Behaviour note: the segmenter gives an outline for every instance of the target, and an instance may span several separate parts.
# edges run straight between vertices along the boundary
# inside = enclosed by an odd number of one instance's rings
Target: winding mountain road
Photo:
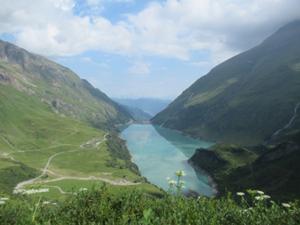
[[[43,167],[42,172],[40,175],[34,178],[18,183],[14,189],[14,193],[19,193],[23,191],[25,186],[33,184],[43,184],[57,181],[66,180],[85,180],[83,181],[91,180],[95,180],[102,181],[108,183],[112,185],[124,186],[137,185],[141,183],[135,183],[128,181],[124,179],[116,180],[111,180],[106,178],[100,177],[91,176],[87,177],[83,177],[63,176],[58,174],[52,171],[48,170],[49,167],[53,159],[60,155],[68,153],[72,153],[82,151],[90,150],[94,150],[101,144],[107,140],[108,133],[106,133],[101,140],[94,138],[80,145],[80,149],[73,150],[60,152],[54,154],[49,157],[45,166]],[[39,181],[43,176],[47,175],[48,172],[53,175],[58,177],[50,180],[43,180]],[[60,187],[56,186],[54,187],[59,190],[61,194],[65,194],[68,192],[64,192]],[[59,148],[59,145],[54,146]],[[23,151],[21,152],[25,152],[27,151]]]

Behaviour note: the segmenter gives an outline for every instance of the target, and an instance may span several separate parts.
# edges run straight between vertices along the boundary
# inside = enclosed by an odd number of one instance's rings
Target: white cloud
[[[190,58],[191,52],[196,51],[207,50],[211,52],[213,56],[211,60],[217,63],[240,51],[251,47],[273,32],[279,27],[292,20],[300,18],[299,0],[254,0],[248,1],[226,0],[168,0],[163,3],[153,3],[136,15],[129,15],[129,23],[132,27],[137,37],[137,42],[142,42],[139,47],[144,52],[151,54],[156,54],[175,57],[186,60]]]
[[[135,14],[128,15],[127,19],[112,24],[109,19],[98,15],[80,16],[74,14],[73,9],[76,3],[74,0],[0,0],[0,33],[13,33],[17,44],[34,52],[50,56],[62,56],[75,55],[88,50],[94,50],[127,55],[156,55],[177,58],[183,60],[190,60],[193,52],[202,51],[207,51],[211,53],[210,61],[215,64],[242,50],[246,49],[256,44],[279,27],[292,20],[300,18],[299,0],[254,0],[248,1],[226,0],[167,0],[161,3],[155,2],[147,5],[145,9]],[[100,7],[105,2],[132,2],[132,0],[87,0],[87,5]]]
[[[128,70],[129,74],[140,75],[146,75],[150,73],[150,65],[147,63],[139,61],[135,62]]]
[[[99,17],[91,18],[86,16],[82,17],[74,15],[71,9],[75,3],[70,0],[62,0],[58,2],[53,0],[32,0],[30,4],[23,4],[24,1],[11,0],[10,3],[3,3],[0,12],[0,33],[14,33],[17,44],[34,52],[45,55],[54,56],[61,56],[74,55],[91,49],[124,54],[130,52],[131,46],[131,35],[127,29],[121,24],[113,24],[107,19],[103,17]]]

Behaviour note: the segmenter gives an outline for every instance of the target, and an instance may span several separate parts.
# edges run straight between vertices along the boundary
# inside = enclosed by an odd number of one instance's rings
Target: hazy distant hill
[[[288,125],[290,121],[294,116],[297,105],[300,101],[300,21],[296,21],[283,27],[256,47],[250,50],[236,56],[213,68],[207,75],[202,77],[186,90],[164,110],[152,119],[153,123],[159,124],[169,128],[180,130],[194,136],[223,143],[234,143],[248,145],[252,145],[257,144],[269,139],[275,132]],[[289,125],[295,125],[295,123]]]
[[[151,121],[149,120],[153,117],[151,115],[136,107],[125,105],[123,105],[119,103],[123,108],[125,108],[132,117],[136,122],[144,122]]]
[[[7,42],[0,41],[0,83],[11,87],[21,92],[25,95],[38,97],[40,101],[49,105],[52,109],[59,114],[86,121],[98,127],[108,126],[117,123],[127,122],[131,116],[121,107],[109,98],[102,92],[94,87],[85,80],[81,80],[78,76],[69,69],[40,56],[30,53],[25,50]]]
[[[122,98],[116,98],[114,100],[123,105],[129,106],[140,109],[150,115],[153,116],[155,115],[167,107],[171,100],[160,99],[152,98],[140,98],[136,99]]]

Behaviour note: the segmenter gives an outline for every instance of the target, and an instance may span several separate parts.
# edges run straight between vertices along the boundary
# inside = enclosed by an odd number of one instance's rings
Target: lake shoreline
[[[175,178],[174,174],[177,170],[182,169],[186,171],[187,175],[184,179],[187,187],[184,191],[188,196],[203,195],[211,197],[216,196],[216,186],[211,177],[202,171],[200,172],[191,166],[188,162],[189,158],[193,155],[196,149],[200,147],[206,148],[213,144],[204,141],[191,138],[167,128],[162,128],[156,127],[151,124],[132,123],[132,124],[121,130],[120,135],[121,138],[126,141],[126,145],[131,154],[131,161],[137,165],[143,177],[146,177],[147,181],[167,191],[168,189],[167,177]]]

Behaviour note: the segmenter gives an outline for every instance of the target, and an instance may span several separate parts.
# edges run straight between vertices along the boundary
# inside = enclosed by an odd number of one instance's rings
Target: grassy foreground
[[[223,225],[230,224],[262,224],[266,225],[271,224],[300,224],[300,208],[298,202],[290,203],[275,203],[267,195],[254,191],[249,191],[249,193],[239,193],[235,196],[229,196],[218,199],[202,197],[197,199],[187,198],[176,195],[166,195],[161,198],[157,198],[135,191],[125,193],[117,195],[112,195],[108,188],[104,187],[90,191],[83,191],[61,202],[48,202],[41,198],[35,200],[24,197],[6,200],[0,206],[0,224],[16,224],[20,225],[41,224],[135,224],[170,224],[174,225],[179,224],[218,224]]]

